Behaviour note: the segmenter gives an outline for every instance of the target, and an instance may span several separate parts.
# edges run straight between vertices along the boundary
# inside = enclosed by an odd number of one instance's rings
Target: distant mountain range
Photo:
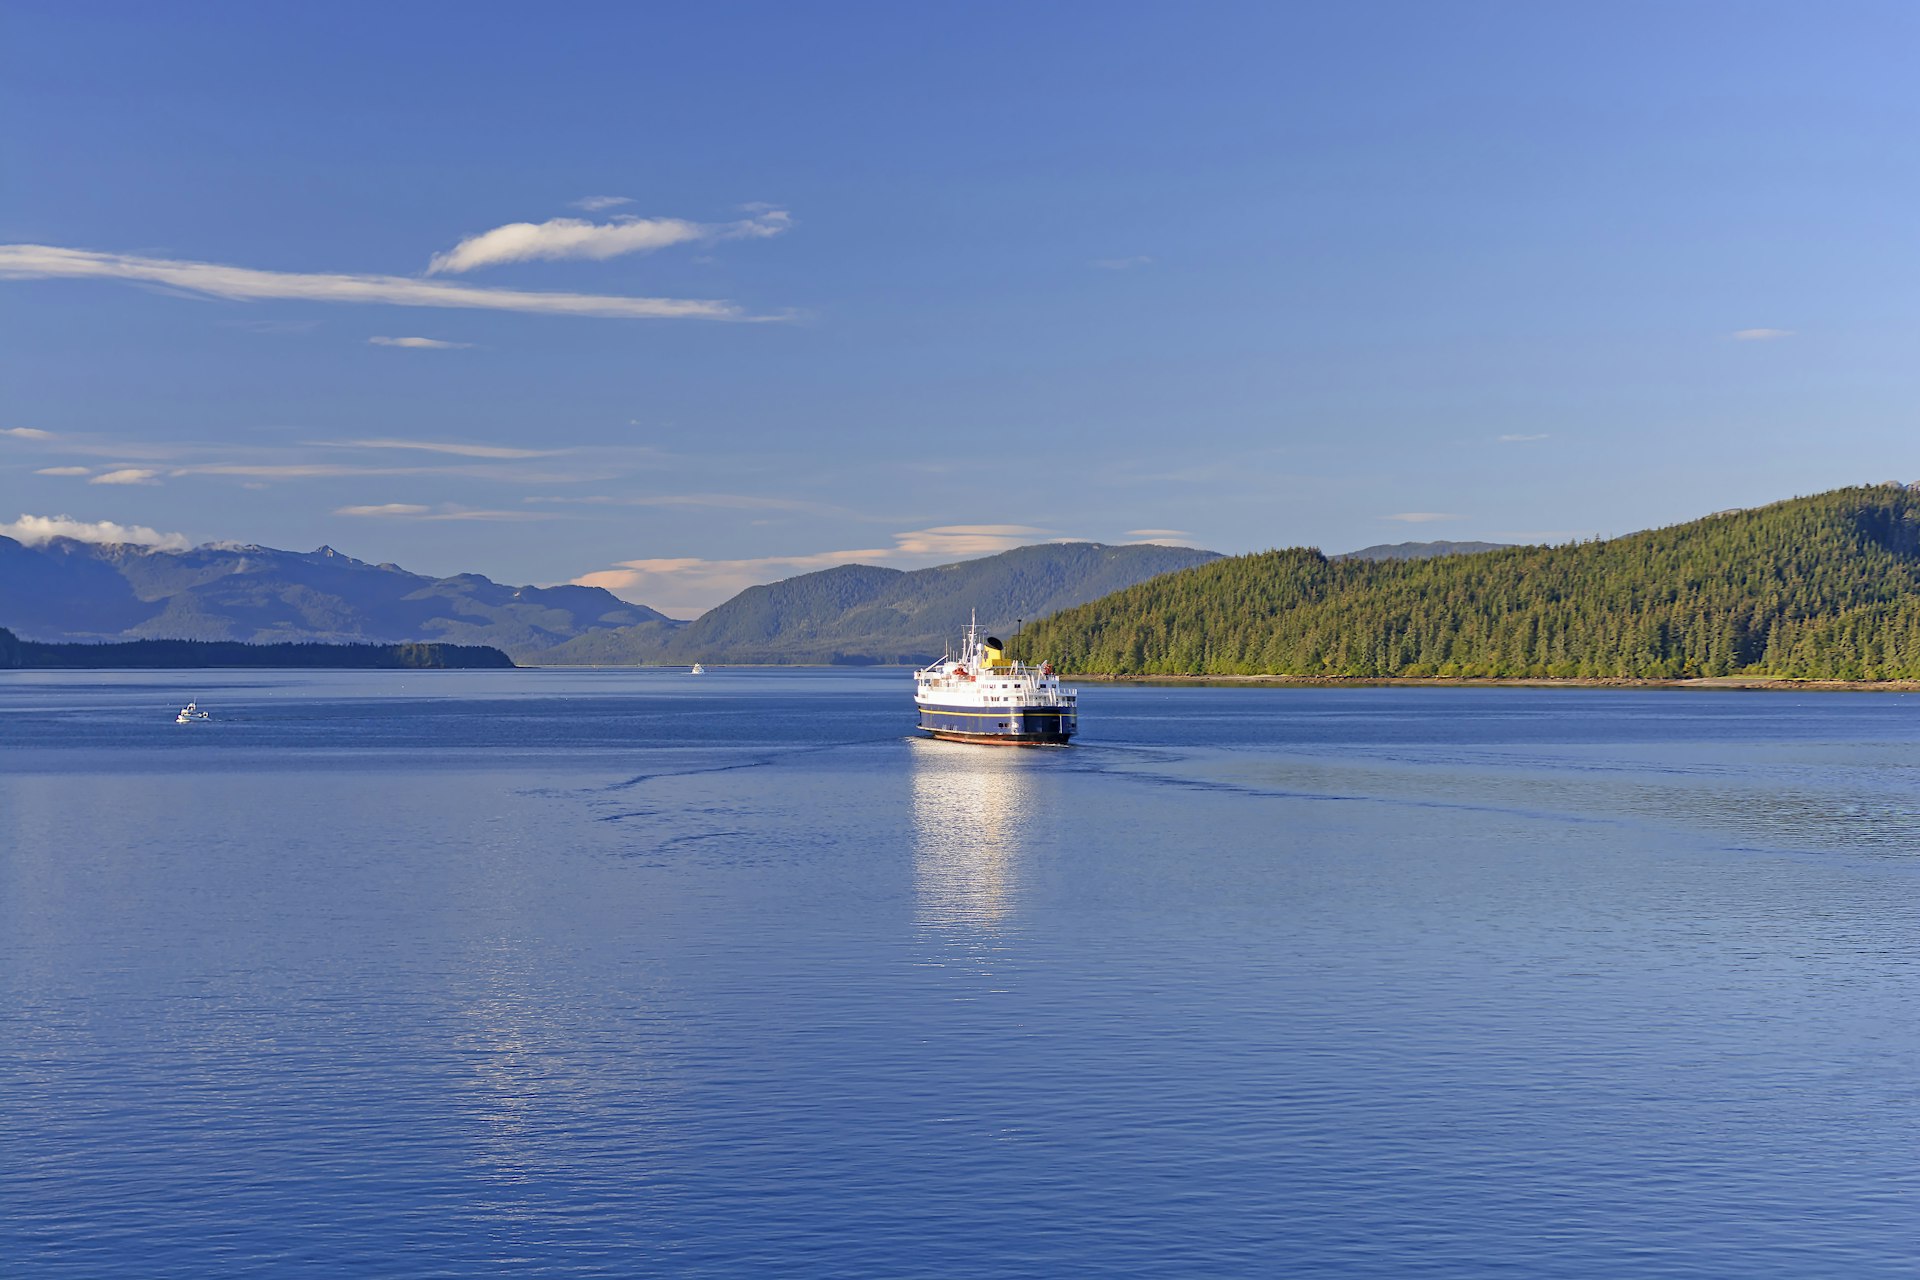
[[[996,628],[1088,601],[1152,577],[1217,558],[1215,553],[1184,548],[1077,543],[1030,546],[982,559],[913,572],[852,564],[750,589],[689,624],[588,586],[511,587],[472,573],[439,579],[354,559],[325,546],[306,554],[256,546],[209,545],[182,552],[59,538],[30,545],[0,536],[0,622],[27,641],[74,642],[174,639],[207,641],[373,643],[432,642],[494,646],[527,663],[624,665],[645,662],[886,662],[937,657],[973,607]]]
[[[324,547],[307,554],[254,546],[205,546],[178,553],[125,544],[98,544],[62,538],[28,546],[0,536],[0,622],[25,639],[51,642],[150,639],[359,643],[439,642],[488,645],[510,652],[549,647],[595,628],[678,625],[652,609],[624,602],[603,589],[573,586],[509,588],[472,573],[437,580],[388,564],[372,565]]]
[[[1010,630],[1018,620],[1032,620],[1165,574],[1219,559],[1218,553],[1174,546],[1067,543],[1026,546],[976,560],[912,571],[850,564],[748,589],[689,624],[667,631],[651,624],[590,633],[547,651],[525,655],[525,661],[553,664],[584,663],[625,664],[637,661],[767,663],[866,663],[921,662],[940,657],[976,609],[983,624]]]

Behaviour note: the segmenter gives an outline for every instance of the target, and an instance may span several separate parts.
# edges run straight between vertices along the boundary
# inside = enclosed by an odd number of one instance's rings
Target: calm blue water
[[[0,1271],[21,1276],[391,1275],[1250,1276],[1914,1276],[1920,1227],[1920,697],[1510,690],[1084,689],[1083,744],[1030,752],[915,741],[901,672],[531,672],[8,674],[0,678]],[[214,710],[208,726],[169,722],[189,696]]]

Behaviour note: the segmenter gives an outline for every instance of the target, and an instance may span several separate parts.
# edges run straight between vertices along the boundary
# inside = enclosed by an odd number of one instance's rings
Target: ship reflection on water
[[[912,741],[912,786],[916,883],[921,923],[935,928],[993,930],[1000,926],[1016,905],[1022,848],[1033,800],[1031,779],[1034,757],[1022,750],[923,740]]]

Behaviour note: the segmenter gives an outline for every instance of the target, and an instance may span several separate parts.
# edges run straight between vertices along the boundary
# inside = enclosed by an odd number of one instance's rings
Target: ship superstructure
[[[1050,663],[1033,666],[1011,659],[1001,639],[985,635],[975,619],[967,628],[960,653],[915,672],[919,728],[937,738],[1010,745],[1065,745],[1077,730],[1077,691],[1062,688]]]

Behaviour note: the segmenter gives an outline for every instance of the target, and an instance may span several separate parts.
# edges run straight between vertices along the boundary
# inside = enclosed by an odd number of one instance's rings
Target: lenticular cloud
[[[168,551],[185,551],[193,544],[184,534],[162,533],[145,526],[126,526],[110,521],[84,522],[65,515],[51,517],[23,514],[14,522],[0,525],[0,536],[8,537],[27,545],[41,545],[59,537],[88,543],[135,545]]]

